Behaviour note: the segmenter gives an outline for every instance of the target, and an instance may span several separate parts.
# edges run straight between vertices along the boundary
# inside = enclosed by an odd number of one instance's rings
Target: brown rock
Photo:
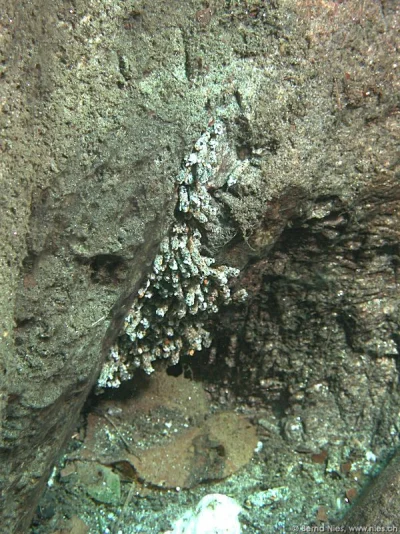
[[[148,449],[140,454],[140,458],[130,455],[129,457],[136,469],[139,477],[146,482],[156,486],[168,488],[189,488],[208,480],[217,480],[225,478],[247,464],[250,460],[257,443],[257,438],[255,427],[245,418],[232,412],[225,412],[211,416],[201,427],[189,430],[166,444]]]

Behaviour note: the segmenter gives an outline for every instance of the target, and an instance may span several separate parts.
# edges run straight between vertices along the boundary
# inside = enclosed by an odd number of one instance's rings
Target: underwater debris
[[[175,522],[173,530],[165,532],[164,534],[241,534],[242,530],[238,518],[239,514],[243,511],[240,505],[233,499],[223,494],[208,494],[202,498],[196,507],[195,511],[187,511],[181,518]]]

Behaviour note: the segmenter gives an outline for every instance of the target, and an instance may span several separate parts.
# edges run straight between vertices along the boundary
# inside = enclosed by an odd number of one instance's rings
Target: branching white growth
[[[218,312],[219,306],[231,302],[230,280],[239,275],[239,270],[225,265],[215,266],[215,260],[202,252],[202,241],[207,232],[214,232],[220,223],[220,207],[207,189],[211,186],[216,187],[231,186],[236,180],[237,167],[223,176],[219,162],[227,154],[226,132],[222,123],[214,122],[194,145],[194,151],[185,159],[183,168],[176,179],[178,185],[177,220],[169,234],[160,244],[159,252],[153,262],[152,272],[139,292],[125,320],[123,331],[104,366],[98,382],[99,387],[118,387],[121,381],[130,379],[135,368],[142,368],[148,373],[153,372],[152,361],[161,358],[168,358],[171,365],[177,364],[182,354],[191,354],[211,345],[210,334],[204,328],[204,324],[209,315]],[[242,290],[240,298],[246,297]]]

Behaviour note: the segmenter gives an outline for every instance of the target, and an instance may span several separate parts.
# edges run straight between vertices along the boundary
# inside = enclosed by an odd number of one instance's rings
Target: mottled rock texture
[[[379,420],[388,429],[394,422],[389,408],[397,406],[398,325],[399,197],[395,151],[398,138],[398,10],[394,1],[325,2],[284,0],[267,3],[216,0],[208,7],[198,0],[161,2],[55,1],[4,1],[1,18],[1,256],[0,260],[1,372],[1,532],[26,532],[40,493],[100,369],[103,360],[173,218],[176,195],[173,181],[186,154],[212,119],[223,119],[239,160],[250,159],[258,172],[238,181],[233,191],[220,191],[219,200],[227,206],[236,225],[236,236],[219,249],[218,260],[243,269],[252,264],[240,284],[255,287],[247,316],[221,317],[222,340],[216,345],[218,353],[228,336],[231,341],[229,367],[239,380],[246,376],[245,401],[264,402],[288,419],[285,436],[300,444],[318,442],[310,429],[318,425],[321,394],[331,413],[337,413],[337,429],[325,428],[329,439],[346,425],[365,423],[360,432],[366,444]],[[289,419],[300,416],[306,421],[306,438]],[[366,408],[358,412],[358,398],[366,400]],[[357,382],[351,377],[355,368],[360,372]],[[252,351],[240,351],[243,341]]]

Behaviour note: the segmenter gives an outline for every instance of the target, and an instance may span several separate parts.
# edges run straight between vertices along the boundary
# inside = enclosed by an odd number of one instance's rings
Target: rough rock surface
[[[399,454],[397,454],[389,463],[379,476],[364,493],[356,503],[352,510],[348,513],[343,522],[344,532],[349,532],[354,531],[354,526],[358,526],[369,527],[377,525],[383,529],[390,530],[394,530],[393,527],[398,527],[400,514],[400,475]]]
[[[397,408],[399,208],[395,151],[398,138],[398,14],[395,1],[322,2],[318,1],[243,2],[218,0],[209,6],[197,1],[111,3],[105,0],[65,2],[5,2],[1,22],[1,249],[0,267],[1,364],[1,530],[12,533],[26,531],[42,488],[101,367],[105,355],[171,221],[176,200],[174,181],[184,156],[215,116],[224,121],[239,161],[248,160],[257,173],[249,173],[230,191],[220,191],[218,197],[230,211],[237,233],[219,252],[218,261],[242,268],[252,263],[241,284],[255,287],[246,322],[239,313],[221,316],[221,335],[212,354],[227,350],[229,359],[220,359],[221,375],[215,374],[215,391],[234,374],[239,381],[245,378],[244,403],[265,403],[286,421],[282,437],[302,447],[320,446],[353,425],[360,433],[363,446],[375,441],[378,450],[397,443],[393,414]],[[335,427],[326,424],[324,441],[313,432],[326,412],[337,415]]]

